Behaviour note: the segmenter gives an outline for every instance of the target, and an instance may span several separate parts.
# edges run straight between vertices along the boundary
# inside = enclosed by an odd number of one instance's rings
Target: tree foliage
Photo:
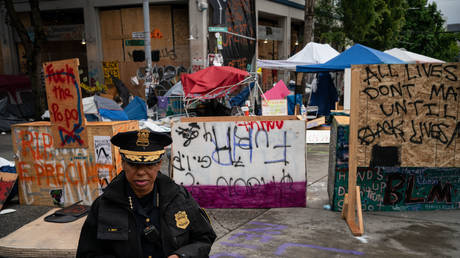
[[[353,41],[377,49],[384,50],[392,47],[396,45],[398,41],[398,37],[400,30],[404,23],[406,4],[406,0],[341,0],[340,5],[343,15],[342,19],[343,23],[343,29],[347,37]]]
[[[405,17],[406,21],[400,32],[400,40],[397,46],[413,52],[447,61],[456,61],[459,53],[459,48],[456,41],[460,39],[460,33],[447,33],[444,26],[445,22],[440,11],[437,8],[436,3],[427,4],[427,0],[407,0],[408,4],[408,9]]]
[[[343,28],[341,20],[343,16],[341,10],[338,5],[338,0],[317,0],[317,4],[315,8],[315,42],[323,43],[327,43],[337,50],[342,51],[345,49],[347,42],[345,34],[343,31]]]
[[[377,0],[341,0],[339,4],[343,14],[342,19],[343,25],[343,29],[348,38],[349,38],[355,42],[364,44],[364,42],[368,35],[372,27],[376,22],[377,18],[377,14],[375,11],[375,4]]]
[[[315,9],[315,41],[330,44],[339,51],[343,50],[345,46],[354,43],[359,43],[380,50],[386,50],[394,47],[403,48],[413,52],[448,61],[457,61],[459,53],[459,48],[456,42],[460,40],[460,33],[448,33],[445,29],[445,22],[435,3],[427,4],[427,0],[318,0]]]
[[[365,39],[361,42],[365,45],[372,47],[376,49],[385,50],[394,47],[398,44],[398,37],[401,29],[404,23],[405,12],[406,8],[406,1],[402,0],[375,0],[375,4],[374,8],[376,15],[376,19],[374,24],[370,28]]]
[[[17,14],[14,5],[13,0],[4,0],[6,9],[8,14],[8,24],[14,28],[18,35],[24,47],[27,62],[26,65],[27,71],[31,84],[33,93],[35,97],[35,118],[39,120],[45,109],[45,94],[41,79],[41,54],[42,48],[46,41],[46,36],[44,31],[40,14],[39,4],[39,0],[29,0],[30,10],[30,20],[33,30],[33,36],[28,33],[27,29]]]

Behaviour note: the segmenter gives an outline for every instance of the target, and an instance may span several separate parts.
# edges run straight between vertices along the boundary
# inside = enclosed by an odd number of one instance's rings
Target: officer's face
[[[131,164],[123,160],[122,165],[123,169],[125,172],[126,178],[130,185],[133,190],[138,197],[142,197],[148,194],[152,191],[154,186],[154,182],[160,169],[161,165],[161,160],[159,163],[152,165],[143,165]]]

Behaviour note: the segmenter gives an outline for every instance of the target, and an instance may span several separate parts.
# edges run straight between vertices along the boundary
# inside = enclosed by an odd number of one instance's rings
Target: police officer
[[[147,129],[142,130],[119,133],[111,138],[112,145],[118,146],[122,159],[123,170],[106,188],[103,194],[94,201],[81,232],[77,252],[77,257],[173,257],[208,257],[212,244],[216,237],[206,213],[199,206],[186,189],[178,185],[168,177],[159,172],[162,157],[165,152],[164,147],[170,145],[173,140],[166,134],[151,131]]]

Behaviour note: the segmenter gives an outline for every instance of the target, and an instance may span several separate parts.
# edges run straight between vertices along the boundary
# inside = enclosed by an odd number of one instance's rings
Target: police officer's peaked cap
[[[159,162],[165,152],[164,148],[172,143],[172,140],[170,136],[164,133],[157,132],[147,129],[135,130],[137,131],[122,132],[117,134],[111,138],[112,144],[120,148],[120,154],[124,160],[130,163],[151,165]]]

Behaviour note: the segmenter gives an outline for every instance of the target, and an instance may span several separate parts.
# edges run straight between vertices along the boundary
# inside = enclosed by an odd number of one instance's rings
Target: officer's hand
[[[179,256],[175,254],[168,256],[168,258],[179,258]]]

